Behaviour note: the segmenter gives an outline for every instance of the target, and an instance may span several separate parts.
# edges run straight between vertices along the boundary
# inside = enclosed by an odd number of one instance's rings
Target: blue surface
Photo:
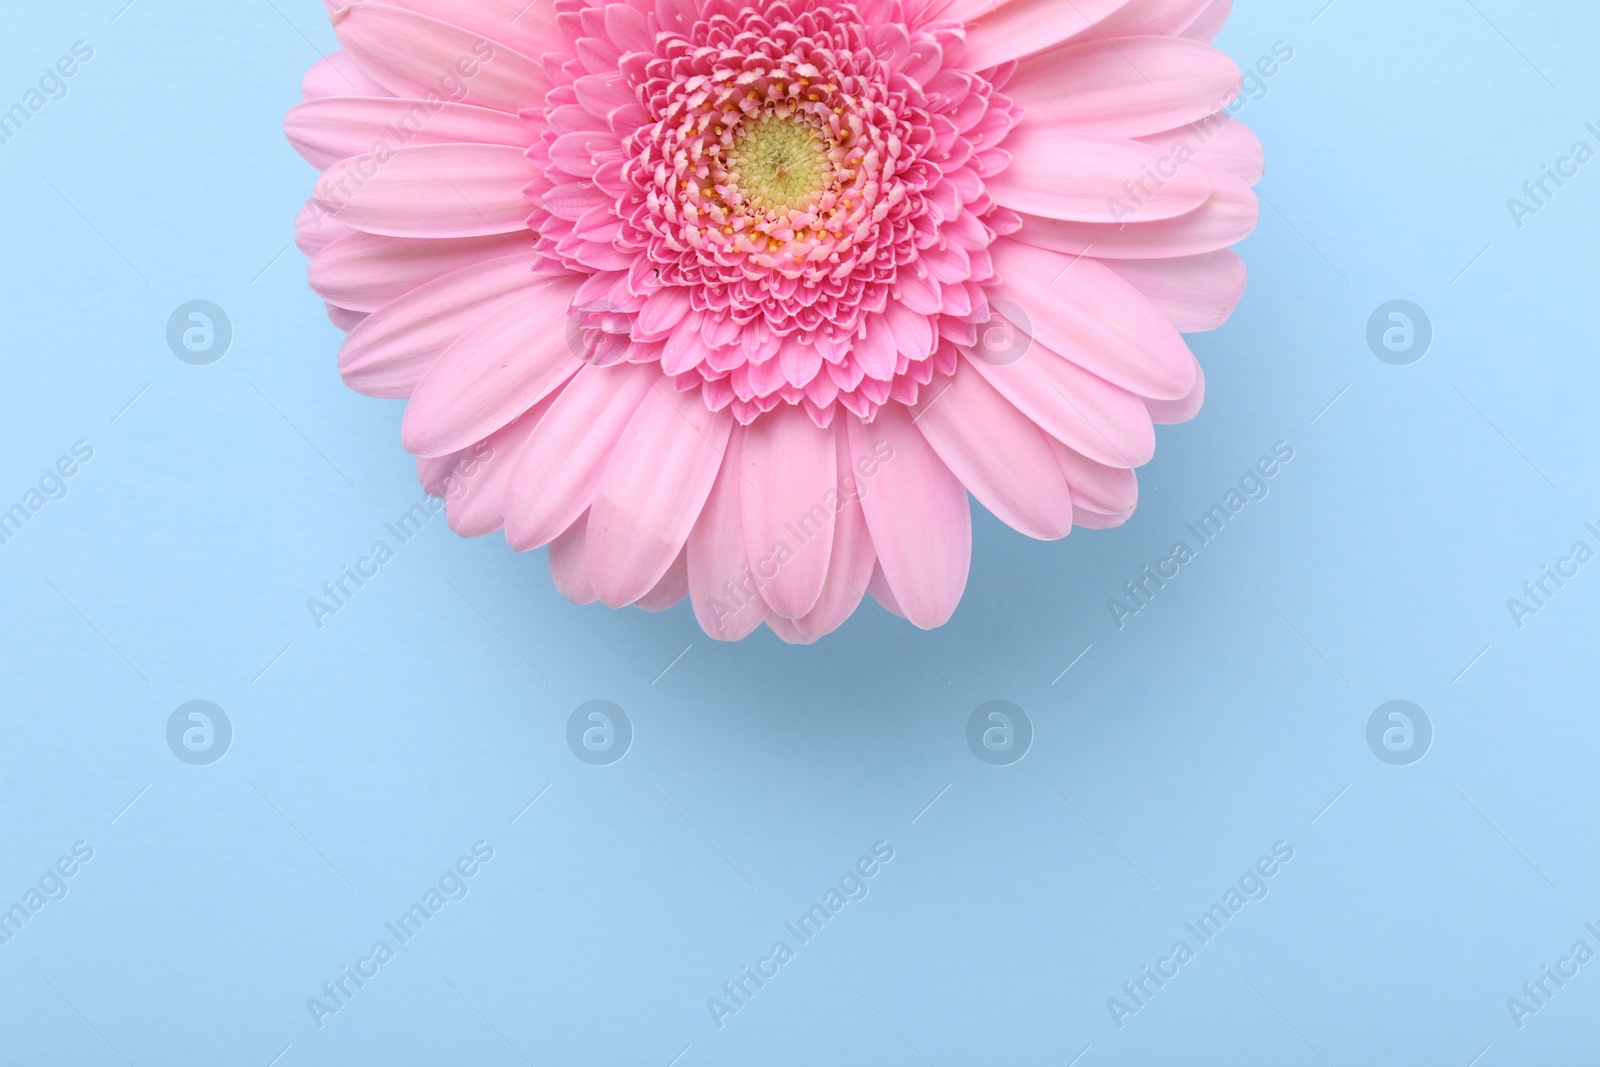
[[[764,633],[731,648],[704,639],[685,604],[663,616],[572,607],[551,588],[542,552],[518,558],[497,538],[463,542],[435,518],[319,630],[305,605],[422,496],[397,439],[401,405],[358,397],[337,380],[337,343],[288,238],[313,176],[280,133],[304,68],[333,42],[316,0],[106,1],[12,7],[0,38],[0,103],[9,106],[80,40],[94,55],[0,152],[5,306],[0,507],[19,501],[79,441],[93,453],[0,551],[5,634],[0,673],[0,905],[43,903],[0,949],[0,1061],[9,1064],[1057,1064],[1556,1064],[1591,1056],[1600,1022],[1600,962],[1562,964],[1578,941],[1600,952],[1595,618],[1600,564],[1589,563],[1518,625],[1506,602],[1583,542],[1600,551],[1595,300],[1600,162],[1592,162],[1518,228],[1506,201],[1600,126],[1594,7],[1571,1],[1242,2],[1219,44],[1246,65],[1284,41],[1295,53],[1240,112],[1269,148],[1262,227],[1243,247],[1252,284],[1231,324],[1195,340],[1210,392],[1199,420],[1163,431],[1136,517],[1122,529],[1037,545],[979,514],[970,589],[949,626],[922,634],[867,607],[820,647],[795,650]],[[1124,626],[1107,607],[1281,441],[1294,458]],[[224,307],[234,332],[227,356],[205,367],[174,359],[164,337],[173,309],[198,298]],[[595,767],[567,747],[568,716],[592,699],[621,706],[635,731],[626,759]],[[1367,347],[1373,309],[1398,298],[1423,307],[1435,334],[1421,362],[1391,366]],[[994,767],[968,750],[968,717],[992,699],[1023,708],[1035,733],[1021,761]],[[1432,725],[1426,758],[1398,766],[1368,747],[1368,718],[1388,700],[1413,701]],[[221,707],[233,731],[224,759],[201,766],[174,757],[168,718],[194,699]],[[723,992],[781,940],[793,953],[741,1008]],[[842,881],[852,899],[807,943],[786,928]],[[1124,992],[1181,940],[1193,956],[1135,1001]],[[386,927],[442,883],[437,913],[404,943]],[[1187,929],[1244,880],[1238,910],[1207,943]],[[322,992],[347,966],[377,972],[339,1006]],[[1522,988],[1548,966],[1578,973],[1533,1002]]]

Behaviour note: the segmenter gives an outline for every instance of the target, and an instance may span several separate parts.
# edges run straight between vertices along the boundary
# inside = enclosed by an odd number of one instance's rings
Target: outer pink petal
[[[1136,35],[1176,35],[1195,21],[1211,0],[1133,0],[1096,27],[1104,36],[1117,38]]]
[[[837,465],[834,432],[819,428],[798,406],[784,405],[762,416],[746,429],[742,461],[746,480],[741,496],[747,555],[751,560],[771,561],[772,577],[767,579],[766,567],[757,569],[763,579],[762,596],[774,613],[793,620],[805,615],[817,604],[827,575],[832,551],[835,519],[832,502],[837,493]]]
[[[1108,382],[1143,396],[1171,399],[1186,395],[1193,385],[1192,360],[1184,340],[1167,318],[1142,294],[1098,260],[1068,256],[1003,238],[991,246],[991,254],[1003,281],[998,293],[1018,306],[1028,321],[1015,323],[1038,342]]]
[[[1068,485],[1046,434],[1014,408],[970,366],[960,366],[941,391],[925,390],[924,399],[914,410],[915,424],[938,455],[977,500],[1008,525],[1031,538],[1048,541],[1068,536],[1072,525],[1072,502]]]
[[[920,21],[950,20],[966,23],[974,21],[1009,2],[1009,0],[930,0]]]
[[[1098,39],[1026,58],[1005,87],[1006,95],[1025,110],[1025,125],[1049,120],[1088,135],[1135,137],[1170,130],[1213,114],[1237,96],[1242,76],[1237,64],[1223,52],[1196,41],[1167,37],[1137,37],[1113,40]]]
[[[313,200],[324,212],[357,229],[380,235],[423,238],[466,237],[525,230],[530,207],[522,191],[534,172],[523,150],[512,146],[477,144],[442,144],[397,149],[385,159],[365,156],[342,160],[330,166],[318,182]]]
[[[548,0],[391,0],[395,5],[483,35],[494,41],[501,41],[535,60],[551,49],[560,47],[565,43],[557,28],[554,2]]]
[[[364,70],[398,97],[426,98],[430,92],[445,99],[456,98],[465,86],[465,102],[514,113],[541,104],[550,84],[541,63],[514,50],[511,46],[418,13],[382,3],[361,2],[332,13],[331,23],[344,49],[360,63]]]
[[[821,595],[810,613],[796,621],[797,630],[813,639],[831,632],[843,623],[856,609],[864,595],[876,564],[876,555],[860,501],[861,494],[870,490],[870,480],[854,468],[849,442],[847,420],[836,418],[832,432],[836,440],[837,479],[840,507],[834,522],[834,537],[828,572]]]
[[[410,397],[422,377],[444,351],[472,327],[507,304],[532,298],[541,281],[523,257],[513,255],[457,270],[425,284],[376,311],[347,337],[339,355],[339,370],[347,385],[367,396],[393,398]]]
[[[305,101],[339,96],[386,97],[392,94],[363,70],[358,62],[340,49],[327,55],[309,67],[302,83],[302,94]]]
[[[390,147],[452,143],[480,143],[528,147],[533,135],[519,118],[505,112],[449,102],[434,107],[418,99],[338,97],[309,101],[290,110],[285,121],[286,133],[295,150],[312,165],[324,169],[338,160],[368,154],[379,141]]]
[[[1107,260],[1104,264],[1135,287],[1148,299],[1182,332],[1201,332],[1219,328],[1230,316],[1245,290],[1247,270],[1244,261],[1230,249],[1196,256],[1146,260]]]
[[[651,387],[659,380],[659,372],[651,366],[625,363],[611,367],[583,366],[563,388],[540,423],[511,480],[506,509],[506,535],[511,546],[519,552],[545,544],[590,507],[611,453]]]
[[[788,644],[805,646],[815,643],[820,635],[809,634],[800,628],[797,622],[778,615],[772,614],[765,620],[768,627],[775,635]]]
[[[427,495],[439,499],[445,499],[449,483],[456,470],[457,466],[468,454],[464,451],[440,457],[417,457],[415,461],[419,483]]]
[[[1178,218],[1160,221],[1131,220],[1122,225],[1075,223],[1026,215],[1014,238],[1021,242],[1074,255],[1091,254],[1098,258],[1156,258],[1193,255],[1224,249],[1244,239],[1255,229],[1259,216],[1259,203],[1249,183],[1213,170],[1214,185],[1210,199],[1200,209]]]
[[[1259,182],[1265,171],[1264,149],[1258,137],[1245,125],[1222,111],[1209,118],[1175,129],[1138,138],[1143,143],[1148,144],[1167,154],[1177,154],[1180,146],[1192,152],[1194,158],[1183,166],[1224,172],[1252,184]]]
[[[1188,396],[1179,400],[1171,401],[1145,400],[1145,404],[1154,422],[1158,424],[1175,424],[1188,421],[1196,416],[1202,407],[1205,395],[1205,377],[1197,360],[1195,366],[1196,378],[1194,387]]]
[[[872,425],[848,418],[852,460],[856,465],[878,463],[862,504],[880,564],[892,591],[906,618],[919,628],[930,629],[947,623],[959,602],[969,573],[971,545],[971,515],[966,490],[918,431],[906,409],[896,402],[881,407]]]
[[[311,287],[326,300],[359,311],[372,312],[426,283],[457,270],[518,252],[532,257],[533,237],[532,232],[445,240],[393,238],[352,231],[313,256],[308,273]]]
[[[509,425],[490,435],[482,445],[482,458],[476,460],[473,468],[469,473],[464,462],[457,478],[457,492],[447,498],[447,521],[452,530],[462,537],[479,537],[499,529],[503,523],[508,482],[528,440],[549,405],[547,400],[525,413]]]
[[[1080,452],[1110,466],[1133,468],[1146,464],[1154,455],[1155,435],[1149,414],[1138,396],[1113,386],[1036,343],[1020,360],[1000,367],[968,355],[968,361],[1005,397],[1047,433]]]
[[[1085,507],[1074,507],[1074,522],[1075,526],[1093,530],[1103,530],[1115,528],[1125,523],[1131,516],[1132,512],[1126,513],[1108,514],[1095,511]]]
[[[357,231],[329,216],[312,201],[308,201],[300,209],[295,218],[295,244],[307,257],[313,257],[333,242],[344,236]]]
[[[368,317],[368,313],[361,312],[339,306],[332,303],[326,303],[329,320],[338,328],[347,332],[352,330]]]
[[[968,69],[981,70],[1049,48],[1076,35],[1092,31],[1095,25],[1129,4],[1132,0],[1075,0],[1069,3],[1062,0],[1009,0],[991,12],[981,15],[968,26],[964,64]]]
[[[716,478],[734,420],[728,412],[709,412],[697,391],[676,392],[664,377],[650,392],[620,438],[603,474],[591,512],[588,553],[592,580],[602,602],[614,607],[630,604],[648,592],[662,577],[686,542]]]
[[[687,560],[687,548],[679,553],[671,566],[655,587],[633,605],[649,612],[660,612],[668,609],[680,602],[688,595]]]
[[[1203,41],[1210,42],[1220,33],[1231,12],[1232,0],[1211,0],[1210,4],[1183,32],[1184,36]]]
[[[402,425],[402,443],[414,455],[438,455],[458,450],[509,423],[563,383],[584,364],[567,337],[567,309],[578,285],[574,279],[566,278],[538,283],[525,299],[506,306],[461,336],[423,376],[406,410]]]
[[[880,564],[876,564],[868,585],[868,591],[874,600],[885,610],[892,614],[902,618],[907,617],[897,601]]]
[[[549,562],[553,581],[557,589],[576,605],[592,604],[597,598],[591,581],[587,556],[587,529],[589,517],[586,512],[549,545]]]
[[[715,640],[738,641],[755,631],[768,616],[768,608],[757,591],[746,554],[741,501],[743,482],[741,470],[744,428],[736,427],[730,435],[724,462],[687,544],[690,592],[696,617],[703,630]]]
[[[1013,156],[1010,167],[987,180],[987,189],[1001,205],[1029,214],[1084,223],[1115,224],[1131,219],[1149,222],[1177,217],[1195,210],[1207,200],[1212,186],[1203,167],[1180,167],[1157,188],[1147,180],[1166,153],[1139,141],[1089,137],[1076,132],[1069,119],[1030,117],[1004,141],[1004,149]],[[1135,197],[1127,190],[1142,180],[1152,195]]]
[[[1056,460],[1072,492],[1075,512],[1087,510],[1104,515],[1131,515],[1136,507],[1138,493],[1138,480],[1136,472],[1130,469],[1115,468],[1096,463],[1053,439],[1051,445]]]

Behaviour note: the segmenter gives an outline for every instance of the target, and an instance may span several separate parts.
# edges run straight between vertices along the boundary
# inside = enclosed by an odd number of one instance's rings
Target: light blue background
[[[1518,229],[1505,202],[1600,120],[1599,15],[1580,1],[1242,2],[1219,44],[1246,65],[1284,41],[1295,55],[1240,114],[1268,146],[1262,226],[1244,246],[1251,287],[1228,327],[1192,340],[1210,381],[1199,419],[1163,430],[1135,518],[1120,530],[1037,545],[979,514],[969,592],[949,626],[923,634],[868,607],[817,648],[707,641],[684,604],[663,616],[572,607],[550,587],[544,556],[454,537],[438,518],[320,631],[305,602],[422,496],[397,437],[401,406],[352,394],[335,374],[336,333],[308,288],[290,224],[314,177],[280,132],[305,67],[334,42],[317,0],[78,0],[10,7],[0,37],[0,104],[8,106],[78,39],[95,57],[0,153],[4,362],[0,372],[0,505],[9,506],[80,439],[95,457],[0,553],[0,904],[9,906],[80,839],[95,857],[0,953],[0,1061],[9,1064],[940,1064],[1555,1064],[1592,1056],[1600,1023],[1600,961],[1518,1028],[1505,1003],[1600,921],[1595,645],[1600,565],[1590,565],[1519,631],[1505,603],[1600,520],[1595,318],[1600,161]],[[1118,630],[1105,604],[1281,440],[1295,460],[1149,607]],[[469,888],[319,1031],[306,1004],[477,840],[495,851]],[[1106,1005],[1279,840],[1295,855],[1227,929],[1119,1031]],[[722,1030],[705,1006],[880,839],[895,859]],[[968,714],[991,698],[1016,701],[1036,724],[1034,748],[1011,768],[979,763],[963,740]],[[597,697],[625,707],[637,730],[632,752],[610,768],[579,763],[563,740],[571,710]],[[173,308],[198,297],[225,307],[236,335],[226,359],[198,368],[173,359],[162,336]],[[1431,353],[1408,368],[1380,363],[1364,342],[1368,315],[1394,297],[1424,306],[1437,332]],[[233,721],[232,751],[208,768],[184,765],[165,744],[167,716],[189,699],[215,700]],[[1364,740],[1371,711],[1397,697],[1424,707],[1436,734],[1428,756],[1409,768],[1380,763]]]

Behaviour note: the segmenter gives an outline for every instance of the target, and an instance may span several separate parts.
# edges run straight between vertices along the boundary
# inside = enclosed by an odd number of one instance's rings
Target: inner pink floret
[[[801,404],[818,426],[829,426],[838,406],[867,419],[888,400],[916,404],[919,386],[955,369],[958,344],[972,344],[989,313],[984,288],[995,280],[988,247],[1019,224],[1016,215],[995,205],[984,184],[1010,162],[1000,144],[1017,119],[1009,100],[994,89],[1009,65],[982,76],[950,66],[962,53],[958,23],[931,23],[918,29],[869,19],[848,3],[798,13],[784,3],[750,5],[724,0],[650,40],[642,14],[622,4],[600,9],[563,5],[557,22],[572,44],[571,58],[547,60],[554,85],[543,108],[523,115],[538,136],[530,154],[539,175],[527,190],[544,267],[591,274],[577,300],[587,357],[593,363],[658,362],[680,388],[699,388],[707,405],[747,424],[780,404]]]

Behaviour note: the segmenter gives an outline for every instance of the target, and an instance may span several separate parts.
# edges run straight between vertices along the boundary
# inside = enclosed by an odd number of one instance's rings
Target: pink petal
[[[727,412],[711,413],[695,391],[677,392],[663,377],[649,393],[621,436],[603,475],[591,511],[588,550],[592,580],[602,602],[613,608],[629,604],[643,596],[659,581],[683,547],[714,483],[734,420]]]
[[[425,99],[430,94],[513,113],[541,104],[550,85],[542,65],[508,45],[428,16],[382,3],[362,2],[335,11],[330,19],[344,49],[376,80],[396,96]]]
[[[811,640],[837,629],[856,609],[864,595],[876,565],[876,555],[859,498],[867,486],[853,466],[846,420],[836,419],[834,425],[838,493],[840,506],[834,520],[834,537],[827,576],[817,603],[807,615],[795,621],[796,628]]]
[[[534,172],[522,149],[510,146],[478,144],[421,145],[341,160],[329,167],[317,184],[314,202],[326,213],[364,232],[391,236],[428,238],[476,236],[525,230],[530,206],[522,191]]]
[[[1199,363],[1195,361],[1195,385],[1189,395],[1179,400],[1171,401],[1145,400],[1145,405],[1155,423],[1165,425],[1185,422],[1195,417],[1202,407],[1205,394],[1205,379]]]
[[[496,42],[503,41],[506,45],[536,59],[548,51],[561,47],[564,40],[557,27],[554,3],[544,0],[533,2],[526,0],[390,0],[393,4],[485,36]]]
[[[607,36],[625,52],[644,52],[653,49],[655,39],[648,18],[644,12],[623,4],[610,4],[604,10]]]
[[[533,431],[547,408],[548,401],[526,412],[511,424],[497,431],[478,445],[465,451],[447,489],[447,521],[452,530],[462,537],[479,537],[499,529],[503,523],[507,489],[511,475]]]
[[[1205,203],[1212,189],[1205,167],[1179,165],[1162,151],[1140,141],[1086,137],[1076,131],[1068,120],[1029,118],[1005,140],[1005,150],[1013,155],[1011,166],[987,180],[988,190],[1000,204],[1027,214],[1081,223],[1112,224],[1159,221],[1187,214]]]
[[[291,109],[285,120],[286,133],[295,150],[312,165],[324,169],[339,160],[369,153],[379,141],[390,147],[452,143],[479,143],[514,146],[525,149],[532,141],[532,133],[514,114],[462,104],[447,103],[433,107],[421,100],[356,98],[345,97],[310,101]]]
[[[906,618],[905,613],[900,607],[890,587],[881,565],[875,564],[872,575],[868,585],[868,591],[874,600],[886,611],[901,618]]]
[[[1105,261],[1105,265],[1135,287],[1169,319],[1175,328],[1185,333],[1209,331],[1220,327],[1231,315],[1244,291],[1247,271],[1243,260],[1229,249],[1195,256],[1145,260],[1126,259]]]
[[[865,337],[854,339],[851,356],[855,364],[866,376],[880,380],[890,380],[895,370],[898,351],[893,327],[887,315],[881,314],[865,315]]]
[[[327,302],[326,306],[329,319],[337,328],[347,332],[352,330],[368,317],[368,313],[359,312]]]
[[[1003,282],[995,294],[1014,306],[1001,308],[1007,319],[1038,343],[1114,385],[1143,396],[1171,399],[1186,395],[1193,385],[1191,355],[1181,335],[1155,305],[1108,267],[1094,259],[1068,256],[1006,239],[1000,239],[990,248]]]
[[[1214,170],[1212,197],[1200,208],[1179,218],[1159,221],[1132,219],[1122,225],[1079,223],[1026,215],[1014,239],[1031,245],[1076,255],[1092,253],[1096,258],[1156,258],[1193,255],[1224,249],[1246,238],[1255,228],[1259,215],[1259,202],[1248,183]]]
[[[903,303],[891,302],[885,310],[884,316],[892,329],[897,353],[914,361],[922,361],[936,348],[935,323],[927,314],[914,311]]]
[[[575,604],[582,605],[592,603],[597,599],[590,577],[587,555],[587,528],[589,517],[586,512],[550,544],[549,561],[553,582],[559,591]]]
[[[583,366],[561,390],[537,428],[511,479],[506,508],[507,541],[519,552],[547,543],[591,506],[602,475],[619,438],[660,374],[652,367],[625,363],[610,367]]]
[[[861,501],[879,562],[894,597],[910,622],[924,630],[943,625],[952,616],[966,585],[971,553],[971,516],[966,490],[918,431],[904,406],[892,403],[880,408],[872,425],[848,418],[851,457],[859,472],[871,482]]]
[[[384,97],[392,95],[380,84],[371,78],[352,57],[341,50],[326,55],[309,68],[302,81],[302,97],[307,101],[332,97]]]
[[[834,504],[837,500],[837,467],[834,432],[818,428],[800,407],[783,404],[754,422],[745,431],[742,464],[746,477],[742,492],[742,512],[747,557],[756,563],[756,573],[763,581],[762,596],[774,613],[794,620],[804,616],[817,604],[828,572],[834,534]]]
[[[1232,0],[1212,0],[1209,4],[1182,33],[1185,37],[1208,42],[1212,41],[1219,34],[1231,13]]]
[[[810,635],[803,631],[795,621],[774,614],[769,616],[765,621],[767,626],[775,635],[788,644],[803,646],[813,644],[819,638],[815,635]]]
[[[1141,35],[1159,35],[1176,36],[1183,29],[1194,22],[1210,0],[1133,0],[1097,26],[1097,30],[1110,39]]]
[[[1141,137],[1140,141],[1170,154],[1176,153],[1181,149],[1193,153],[1193,161],[1184,165],[1221,171],[1255,185],[1263,177],[1265,166],[1264,149],[1259,139],[1249,128],[1223,111],[1181,128]]]
[[[1115,528],[1123,524],[1131,517],[1131,513],[1106,514],[1084,507],[1074,507],[1074,525],[1083,528],[1093,530],[1103,530]]]
[[[980,16],[968,26],[964,66],[972,70],[981,70],[1049,48],[1078,34],[1092,31],[1095,26],[1131,0],[1075,0],[1069,3],[1058,0],[1009,0],[989,13]]]
[[[925,399],[914,409],[916,425],[936,453],[979,502],[1008,525],[1029,537],[1049,541],[1067,536],[1072,527],[1072,501],[1068,485],[1053,452],[1050,439],[969,366],[961,366],[939,391],[925,390]]]
[[[415,455],[438,455],[460,449],[506,425],[571,377],[583,364],[567,333],[567,308],[578,284],[571,277],[538,282],[525,298],[499,310],[462,335],[423,376],[407,406],[402,425],[402,444]]]
[[[690,592],[696,618],[703,630],[716,641],[739,641],[753,632],[768,617],[768,608],[758,591],[747,560],[741,502],[743,479],[741,472],[744,430],[741,426],[731,432],[723,465],[687,543]]]
[[[308,257],[313,257],[339,238],[358,231],[330,216],[312,201],[307,201],[298,212],[295,221],[295,244]]]
[[[397,298],[445,274],[519,252],[532,258],[533,236],[528,230],[513,234],[442,240],[393,238],[352,231],[312,257],[308,275],[312,288],[326,300],[359,311],[374,312]]]
[[[1149,414],[1138,396],[1116,387],[1036,344],[1023,359],[1002,367],[968,356],[967,360],[1015,406],[1050,435],[1091,458],[1111,466],[1133,468],[1146,464],[1154,455],[1155,435]]]
[[[637,601],[634,606],[650,612],[658,612],[666,610],[681,602],[688,594],[687,561],[687,548],[679,553],[671,566],[655,587]]]
[[[466,451],[439,457],[416,457],[415,461],[420,485],[428,496],[444,500],[449,481],[459,462],[467,455]]]
[[[1214,113],[1237,97],[1242,76],[1236,63],[1221,51],[1195,41],[1169,37],[1097,39],[1025,58],[1004,90],[1014,103],[1026,109],[1024,123],[1053,122],[1091,136],[1135,137],[1173,129]]]
[[[1010,1],[1008,0],[930,0],[923,16],[923,22],[938,20],[952,20],[965,23],[974,21]]]
[[[1052,439],[1052,450],[1071,491],[1075,513],[1084,509],[1105,515],[1131,515],[1137,503],[1138,479],[1135,470],[1110,467],[1095,462]]]
[[[339,371],[349,387],[370,397],[409,398],[423,375],[444,351],[475,324],[511,302],[520,302],[532,296],[541,282],[522,256],[509,256],[466,267],[428,282],[378,310],[349,335],[339,353]]]

